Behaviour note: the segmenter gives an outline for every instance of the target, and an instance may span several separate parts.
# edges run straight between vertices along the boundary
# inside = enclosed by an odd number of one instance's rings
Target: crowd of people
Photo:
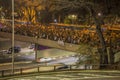
[[[39,38],[48,39],[56,41],[58,41],[58,44],[60,44],[64,46],[66,42],[67,43],[78,44],[83,43],[87,43],[93,45],[93,46],[101,44],[100,43],[100,41],[98,36],[94,28],[92,31],[90,28],[85,28],[87,27],[83,28],[77,29],[73,27],[72,28],[68,27],[59,26],[51,25],[46,26],[38,25],[20,25],[16,24],[15,27],[15,34],[19,34],[27,36],[35,37]],[[109,45],[109,43],[112,42],[115,46],[116,48],[116,45],[118,49],[120,46],[120,34],[117,34],[120,32],[118,31],[119,32],[115,31],[111,31],[110,33],[110,31],[106,29],[106,30],[103,31],[103,33],[105,40],[107,44],[108,47]],[[5,28],[0,30],[3,31],[11,32],[12,30],[10,26],[8,26]]]

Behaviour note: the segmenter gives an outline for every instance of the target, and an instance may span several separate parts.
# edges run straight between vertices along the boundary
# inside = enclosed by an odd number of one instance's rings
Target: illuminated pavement
[[[33,49],[29,49],[28,46],[30,46],[31,43],[22,42],[16,41],[15,40],[15,45],[17,45],[21,46],[21,52],[20,53],[16,53],[15,56],[15,62],[24,61],[31,61],[35,60],[35,54]],[[38,55],[38,58],[43,57],[57,57],[64,56],[62,57],[75,54],[77,53],[73,52],[57,49],[46,49],[48,50],[43,50],[37,51]],[[11,46],[11,41],[8,39],[6,39],[0,38],[0,63],[7,63],[11,62],[12,55],[10,54],[5,53],[1,53],[2,50],[8,50]]]
[[[120,73],[116,72],[115,73],[113,72],[108,72],[102,73],[104,72],[95,73],[97,72],[91,72],[91,74],[88,70],[88,72],[81,72],[77,71],[79,72],[59,72],[54,74],[52,73],[48,73],[44,75],[45,74],[35,74],[34,76],[22,77],[24,76],[20,77],[18,75],[18,78],[5,79],[8,80],[119,80]],[[48,49],[46,50],[38,51],[38,57],[55,57],[58,59],[55,61],[53,61],[46,64],[48,65],[60,63],[66,63],[73,62],[73,64],[75,60],[73,56],[76,53],[67,51],[55,49]],[[30,44],[31,43],[27,44],[29,43],[23,43],[17,42],[17,44],[22,44],[23,46],[25,45],[24,49],[23,47],[20,53],[16,54],[15,53],[15,58],[16,56],[17,60],[19,59],[21,63],[15,65],[15,68],[28,67],[38,65],[38,63],[28,63],[26,62],[34,60],[34,55],[35,55],[33,50],[32,49],[28,49],[28,47]],[[6,69],[11,68],[11,64],[2,65],[4,64],[0,65],[0,69]],[[10,55],[12,54],[4,54],[6,55],[2,55],[5,57],[0,57],[1,60],[9,57],[10,60],[12,56]],[[7,44],[9,43],[8,41]],[[70,55],[72,56],[67,56]],[[66,57],[68,58],[63,58]],[[23,63],[21,62],[24,61]],[[3,80],[2,78],[1,80]]]
[[[29,43],[25,43],[16,41],[16,43],[15,41],[16,45],[18,45],[22,46],[21,51],[20,53],[15,53],[14,58],[15,56],[15,63],[14,67],[16,68],[27,67],[39,65],[41,65],[41,63],[36,63],[32,62],[35,58],[35,53],[33,52],[36,52],[32,49],[30,49],[27,47],[31,44]],[[42,57],[46,57],[57,58],[53,61],[48,63],[47,65],[57,64],[62,63],[68,64],[76,62],[76,60],[73,56],[75,55],[75,52],[65,51],[66,50],[52,49],[45,49],[47,50],[42,50],[38,51],[38,58]],[[12,59],[12,55],[10,54],[5,53],[1,53],[0,58],[0,64],[1,62],[0,66],[0,70],[7,69],[13,68],[12,67],[11,61]],[[7,46],[8,44],[9,46],[10,42],[9,40],[2,40],[4,41],[0,43],[2,44],[4,42],[5,43],[7,42],[7,45],[6,46],[3,45],[1,45],[0,49],[1,48],[3,48],[7,50],[8,47],[9,49],[10,45],[9,47]],[[2,51],[1,49],[0,51]],[[44,65],[46,65],[45,63]]]
[[[23,77],[17,76],[19,77],[15,76],[18,78],[0,79],[3,80],[118,80],[120,79],[119,75],[120,77],[120,72],[116,71],[117,72],[108,71],[110,72],[97,71],[99,72],[82,71],[84,72],[77,70],[79,71],[69,72],[58,72],[54,74],[55,73],[50,73],[44,74],[36,73],[35,75],[26,77],[22,76]],[[70,52],[72,53],[62,50],[60,50],[60,51],[56,49],[50,49],[46,50],[44,53],[44,51],[40,51],[38,54],[38,57],[53,57],[62,56],[72,55],[75,53]],[[25,60],[29,61],[34,60],[34,51],[27,48],[29,44],[25,43],[26,44],[20,43],[24,45],[23,46],[25,45],[24,49],[23,47],[20,53],[16,54],[15,55],[15,56],[18,60],[20,57],[20,61],[25,61]],[[24,66],[32,66],[36,64],[27,63],[25,64],[26,63],[21,64],[22,63],[18,64],[14,67],[22,67],[23,65],[24,64]],[[2,55],[5,57],[0,57],[0,60],[10,57],[8,58],[11,59],[11,54],[4,54],[6,55]],[[12,67],[10,65],[6,66],[8,65],[2,65],[0,66],[2,70],[4,68],[8,69],[8,67]],[[48,64],[48,65],[54,63],[58,62],[58,63],[60,62],[61,64],[62,58],[63,57],[60,57],[60,60],[55,61]],[[70,58],[65,60],[73,59],[73,57],[69,57],[71,58],[67,57]],[[19,42],[18,43],[19,45]]]
[[[64,62],[68,63],[70,62],[74,63],[75,61],[73,60],[76,60],[72,57],[70,57],[74,55],[77,53],[68,51],[57,49],[51,49],[53,48],[49,49],[37,51],[38,54],[38,58],[45,57],[45,58],[49,57],[52,58],[61,59],[63,60],[59,60],[59,61],[57,60],[50,63],[48,65],[60,63],[66,63]],[[15,53],[14,58],[15,56],[15,62],[17,63],[21,62],[21,65],[25,64],[28,65],[28,62],[31,62],[35,60],[35,51],[32,49],[27,48],[29,47],[31,43],[30,43],[15,41],[15,45],[17,45],[21,46],[21,50],[20,53]],[[11,41],[8,39],[6,39],[0,38],[0,50],[1,48],[0,53],[1,51],[0,56],[0,64],[1,62],[0,67],[0,69],[4,69],[7,68],[8,70],[8,66],[12,66],[9,64],[7,64],[12,62],[11,59],[12,61],[12,56],[11,54],[3,53],[2,54],[2,50],[7,50],[11,47],[10,44],[11,46]],[[67,58],[66,62],[65,60],[62,59],[65,59],[66,56]],[[35,63],[29,63],[30,66],[30,64],[32,65]]]
[[[23,76],[17,76],[13,78],[13,77],[10,79],[11,78],[7,79],[9,78],[5,79],[6,80],[119,80],[120,78],[120,72],[118,71],[81,71],[77,70],[79,71],[64,71],[60,72],[46,73],[39,73]]]

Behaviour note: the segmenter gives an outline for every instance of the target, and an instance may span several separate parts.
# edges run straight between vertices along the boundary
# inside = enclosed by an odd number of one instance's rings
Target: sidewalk
[[[5,78],[0,78],[2,80],[119,80],[120,78],[120,71],[116,71],[104,70],[74,70],[70,71],[68,70],[66,71],[62,71],[48,72],[43,72],[28,74],[15,76],[3,77]]]
[[[12,67],[12,63],[4,63],[0,64],[0,70],[11,69]],[[21,64],[28,64],[33,62],[31,61],[23,61],[21,62],[14,62],[14,66]]]

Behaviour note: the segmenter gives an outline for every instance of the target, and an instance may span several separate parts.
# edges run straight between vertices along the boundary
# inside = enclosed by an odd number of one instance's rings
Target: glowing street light
[[[101,16],[103,14],[99,13],[98,12],[98,16]]]

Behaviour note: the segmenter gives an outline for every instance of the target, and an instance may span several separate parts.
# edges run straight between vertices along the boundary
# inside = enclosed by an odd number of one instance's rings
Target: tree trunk
[[[59,15],[58,19],[58,23],[61,23],[61,15]]]
[[[100,40],[102,53],[99,54],[101,55],[100,59],[101,57],[100,61],[101,59],[100,64],[108,64],[108,57],[107,53],[105,40],[102,33],[101,28],[101,24],[99,20],[99,19],[96,18],[96,15],[94,11],[90,6],[89,8],[90,12],[94,20],[96,27],[96,31],[98,35]]]
[[[114,62],[114,53],[112,47],[112,41],[110,36],[110,42],[109,43],[110,47],[109,50],[110,60],[110,64],[113,64]]]
[[[97,21],[95,22],[97,22],[96,25],[96,31],[99,37],[102,49],[101,58],[102,62],[101,60],[101,64],[108,64],[108,59],[106,47],[105,41],[101,30],[101,27]]]

